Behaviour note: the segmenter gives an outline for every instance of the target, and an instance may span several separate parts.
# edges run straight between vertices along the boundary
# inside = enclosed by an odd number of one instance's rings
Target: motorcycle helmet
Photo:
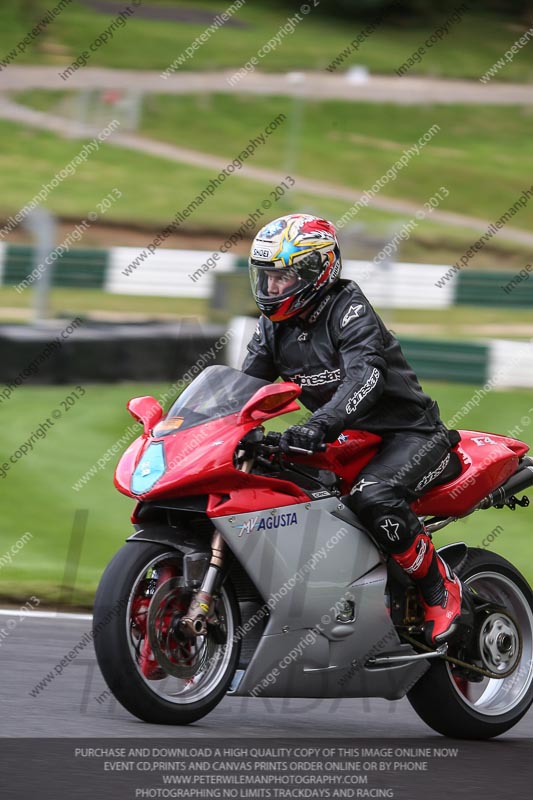
[[[282,321],[299,314],[308,307],[315,304],[340,276],[341,268],[341,255],[333,224],[325,219],[306,214],[291,214],[276,219],[260,229],[253,242],[249,259],[249,270],[253,296],[260,311],[274,322]]]

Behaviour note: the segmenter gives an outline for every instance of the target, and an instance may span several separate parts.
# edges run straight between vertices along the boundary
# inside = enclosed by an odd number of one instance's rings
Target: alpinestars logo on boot
[[[413,563],[410,567],[405,568],[405,572],[410,574],[417,571],[420,567],[424,559],[427,548],[426,542],[423,538],[419,544],[418,554]]]

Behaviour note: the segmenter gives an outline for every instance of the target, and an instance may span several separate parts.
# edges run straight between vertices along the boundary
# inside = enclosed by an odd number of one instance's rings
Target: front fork
[[[222,572],[224,542],[220,533],[216,530],[212,536],[211,545],[212,554],[210,562],[200,588],[195,593],[187,610],[180,622],[180,627],[185,634],[191,637],[207,635],[207,621],[213,602],[214,595],[218,589]]]
[[[181,630],[190,637],[202,636],[207,634],[207,620],[212,609],[214,596],[218,589],[222,574],[224,547],[224,542],[220,533],[216,531],[212,535],[211,546],[212,553],[210,562],[200,587],[193,597],[187,611],[180,622]],[[239,471],[249,473],[253,466],[253,458],[248,457],[245,449],[239,449],[236,453],[236,462]],[[262,437],[263,429],[260,425]]]

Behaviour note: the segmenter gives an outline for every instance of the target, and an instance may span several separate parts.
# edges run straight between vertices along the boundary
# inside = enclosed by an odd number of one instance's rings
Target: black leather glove
[[[286,430],[281,437],[280,444],[282,451],[287,452],[291,446],[311,451],[316,452],[324,441],[325,433],[323,426],[315,423],[308,423],[310,424],[300,426],[300,425],[293,426]]]

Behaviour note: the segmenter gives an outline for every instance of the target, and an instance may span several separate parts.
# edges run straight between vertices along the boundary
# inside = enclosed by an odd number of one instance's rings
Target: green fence
[[[457,279],[455,299],[455,304],[462,305],[474,305],[523,308],[528,307],[533,309],[533,270],[530,272],[525,268],[518,273],[514,274],[508,271],[488,272],[461,272]]]
[[[400,342],[407,359],[419,377],[425,379],[484,384],[488,376],[489,346],[482,344],[473,344],[447,340],[423,340],[401,337]]]
[[[96,289],[103,289],[108,265],[108,251],[103,249],[95,249],[75,248],[61,256],[55,261],[52,272],[52,286],[57,287]],[[35,267],[34,259],[34,248],[30,246],[9,245],[5,251],[3,283],[7,285],[16,285],[25,280]]]

